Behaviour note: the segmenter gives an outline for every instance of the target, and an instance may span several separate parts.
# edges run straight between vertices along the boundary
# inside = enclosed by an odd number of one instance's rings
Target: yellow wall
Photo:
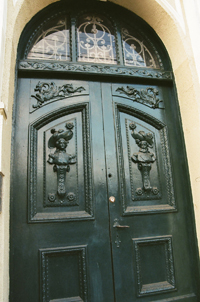
[[[191,42],[191,36],[183,7],[182,6],[183,14],[181,18],[179,13],[176,14],[176,0],[113,0],[112,2],[121,5],[137,14],[142,18],[154,29],[165,45],[171,59],[176,82],[183,126],[187,152],[194,205],[198,238],[200,244],[200,203],[199,199],[200,193],[200,127],[199,110],[200,104],[198,97],[200,94],[200,89],[198,73],[196,67],[196,60],[194,54],[194,48]],[[7,0],[8,5],[7,26],[5,49],[2,89],[2,101],[5,107],[5,111],[0,109],[0,115],[2,116],[3,124],[2,141],[3,145],[2,150],[2,164],[1,171],[4,175],[3,194],[3,207],[0,216],[0,301],[8,301],[9,283],[9,202],[10,180],[10,163],[11,141],[12,115],[12,109],[14,97],[15,85],[15,70],[17,47],[20,35],[25,25],[35,14],[48,5],[57,1],[49,0],[18,0],[14,7],[12,0]],[[4,115],[6,110],[7,117]]]

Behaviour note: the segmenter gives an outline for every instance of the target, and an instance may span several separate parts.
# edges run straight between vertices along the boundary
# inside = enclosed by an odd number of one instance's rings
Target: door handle
[[[126,225],[121,225],[120,226],[119,221],[120,220],[116,219],[114,221],[113,227],[116,228],[122,229],[126,228],[130,228],[130,226]]]

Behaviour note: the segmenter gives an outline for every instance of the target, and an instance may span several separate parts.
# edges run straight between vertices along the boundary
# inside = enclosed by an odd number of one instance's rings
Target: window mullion
[[[70,38],[71,52],[71,60],[72,62],[76,62],[77,60],[77,41],[76,24],[76,18],[74,14],[72,14],[71,17],[71,34]]]
[[[118,63],[120,65],[124,65],[123,49],[122,44],[121,31],[119,23],[117,23],[116,26],[116,47],[117,51]]]

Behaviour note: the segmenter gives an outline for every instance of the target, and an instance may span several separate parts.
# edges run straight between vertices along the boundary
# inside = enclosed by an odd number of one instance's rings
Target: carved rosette
[[[72,130],[74,126],[73,123],[66,123],[65,126],[66,130],[61,129],[57,130],[53,129],[51,131],[52,135],[49,139],[48,144],[49,149],[57,148],[53,154],[50,153],[47,162],[53,166],[53,171],[57,173],[57,193],[49,193],[48,196],[49,206],[61,205],[75,205],[76,198],[75,194],[71,192],[67,194],[66,176],[70,171],[70,165],[75,164],[76,162],[76,155],[67,154],[66,149],[70,140],[71,140],[73,136],[73,132]]]
[[[143,186],[136,189],[136,193],[139,197],[140,196],[144,194],[150,195],[148,194],[152,193],[156,196],[159,192],[159,191],[157,187],[152,187],[150,181],[150,173],[152,166],[152,164],[156,161],[156,157],[154,153],[150,152],[149,148],[153,148],[153,136],[151,132],[146,133],[143,131],[136,132],[136,125],[133,121],[129,126],[130,130],[132,131],[131,134],[139,148],[138,152],[133,154],[131,158],[132,162],[136,163],[139,171],[141,172],[142,180],[142,185]]]

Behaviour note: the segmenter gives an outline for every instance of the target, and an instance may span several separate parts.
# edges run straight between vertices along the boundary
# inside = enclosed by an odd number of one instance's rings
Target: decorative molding
[[[163,161],[165,176],[166,185],[169,203],[175,210],[176,208],[176,206],[174,192],[173,181],[171,168],[170,157],[170,153],[169,148],[167,131],[167,127],[162,127],[164,128],[160,130],[160,135],[162,151]]]
[[[171,291],[175,291],[175,278],[174,267],[172,247],[172,236],[163,236],[159,237],[152,237],[137,239],[132,239],[133,241],[135,252],[136,268],[137,276],[138,297],[159,293]],[[165,257],[165,262],[166,280],[162,280],[159,282],[147,284],[143,284],[143,281],[141,267],[141,260],[140,249],[143,245],[147,248],[148,244],[149,246],[156,245],[160,245],[163,244],[164,246],[164,252],[163,256]]]
[[[81,63],[57,62],[42,61],[42,62],[34,60],[23,60],[19,62],[19,70],[23,70],[54,71],[59,71],[75,73],[101,74],[110,75],[120,75],[130,77],[139,77],[156,79],[167,80],[173,80],[172,72],[170,71],[153,70],[148,68],[133,68],[122,66],[98,64]]]
[[[76,88],[74,88],[72,84],[65,84],[61,86],[55,86],[57,85],[53,82],[50,83],[42,82],[39,81],[34,90],[36,93],[35,95],[31,95],[31,97],[35,98],[37,100],[37,104],[32,105],[33,108],[37,109],[41,107],[47,102],[51,101],[52,100],[57,100],[65,98],[71,96],[75,93],[80,92],[80,93],[85,90],[85,88],[81,86]]]
[[[197,298],[195,294],[193,292],[192,294],[188,294],[174,297],[166,299],[164,299],[153,301],[151,302],[176,302],[174,301],[181,302],[197,302]]]
[[[122,209],[123,215],[137,215],[144,214],[168,212],[172,212],[176,211],[176,207],[171,166],[169,150],[167,134],[166,126],[162,122],[150,115],[142,111],[130,106],[121,105],[116,103],[115,106],[116,126],[117,134],[117,143],[119,168],[120,186],[120,190],[122,205]],[[159,191],[157,195],[152,194],[148,196],[146,194],[143,196],[135,196],[135,189],[133,185],[133,181],[131,181],[131,190],[132,200],[140,201],[145,200],[157,200],[165,198],[165,202],[149,205],[128,205],[125,196],[125,192],[126,188],[125,179],[124,175],[125,175],[123,154],[122,147],[122,140],[121,127],[119,123],[120,117],[120,112],[126,113],[130,116],[135,117],[147,123],[152,126],[159,131],[161,143],[161,163],[163,160],[163,181],[165,181],[167,190],[162,191],[161,182],[161,176],[159,167],[157,167],[158,179],[159,187]],[[131,176],[131,169],[132,165],[131,158],[131,151],[129,146],[127,146],[128,150],[130,178]],[[126,122],[126,138],[128,135],[129,130],[128,125]],[[156,157],[158,157],[157,151],[155,150]],[[162,193],[163,196],[161,196],[161,191]]]
[[[118,163],[119,168],[118,170],[120,181],[119,180],[120,186],[119,185],[121,197],[123,214],[124,212],[125,214],[127,208],[125,200],[125,187],[124,189],[125,184],[125,180],[124,176],[125,174],[124,167],[123,163],[124,163],[123,159],[122,146],[122,138],[120,134],[121,134],[121,128],[119,124],[120,117],[119,114],[119,108],[116,103],[115,106],[115,116],[116,122],[117,140],[117,145],[118,157],[119,165]]]
[[[133,112],[132,116],[133,116],[151,125],[155,128],[159,130],[163,128],[166,125],[159,120],[153,116],[148,114],[145,112],[135,108],[131,106],[124,106],[118,105],[117,107],[123,111],[124,112],[128,114],[130,114],[130,112]]]
[[[120,94],[124,94],[130,98],[135,102],[137,102],[154,109],[159,108],[159,104],[163,101],[158,98],[159,93],[158,89],[152,88],[154,87],[149,87],[145,89],[140,89],[140,90],[133,88],[135,87],[127,86],[126,88],[122,86],[117,88],[116,91],[120,93]]]
[[[92,175],[90,147],[90,136],[89,113],[89,103],[83,103],[61,108],[44,116],[37,120],[32,124],[30,126],[29,157],[30,155],[29,162],[29,222],[40,222],[74,220],[89,219],[93,218],[93,198]],[[58,214],[43,212],[38,212],[37,207],[38,198],[37,197],[37,156],[38,134],[38,130],[49,123],[61,117],[63,117],[76,112],[81,112],[82,117],[83,137],[83,150],[84,165],[83,170],[85,182],[85,199],[84,210],[79,210],[72,212],[66,212],[62,210],[62,213],[55,212]],[[46,174],[44,173],[43,184],[45,181],[43,197],[44,195],[44,202],[46,199],[46,182],[45,180]],[[48,206],[50,206],[50,200],[54,199],[54,195],[48,195],[49,199]],[[77,199],[78,189],[74,197],[74,202],[77,206]],[[67,201],[67,204],[67,205],[72,206],[71,201]],[[60,202],[58,206],[66,206],[65,202],[61,205]],[[42,140],[45,141],[45,135]],[[44,157],[46,163],[46,154]],[[66,192],[72,194],[74,192]],[[68,196],[70,199],[72,198]],[[52,200],[52,204],[54,203]]]
[[[38,141],[37,129],[34,128],[36,127],[31,126],[30,129],[30,133],[29,152],[29,187],[28,185],[29,191],[29,204],[28,208],[30,217],[31,219],[34,218],[37,213],[36,202],[37,204],[37,139]]]
[[[85,189],[85,197],[89,202],[86,203],[86,211],[92,216],[94,215],[93,211],[92,202],[93,198],[92,189],[93,188],[92,181],[92,175],[91,170],[92,172],[91,155],[91,150],[90,129],[90,125],[89,121],[90,121],[89,109],[88,107],[86,111],[85,109],[85,115],[83,118],[83,126],[85,130],[84,132],[83,130],[83,158],[85,159],[84,162],[84,169]]]
[[[50,297],[49,296],[49,260],[53,257],[59,257],[59,256],[63,257],[64,255],[69,256],[73,255],[78,255],[79,275],[79,288],[80,292],[76,294],[80,296],[79,297],[75,297],[62,299],[51,300],[52,301],[78,301],[76,302],[81,301],[87,302],[88,300],[87,296],[88,296],[87,280],[86,261],[86,252],[87,246],[75,246],[73,247],[65,247],[57,248],[41,249],[39,250],[40,260],[40,265],[41,287],[41,298],[42,302],[46,302],[50,300],[52,298]]]
[[[147,210],[142,207],[137,211],[137,207],[131,207],[131,211],[129,208],[127,211],[127,207],[125,195],[125,187],[126,187],[124,179],[125,179],[124,174],[125,176],[124,165],[122,147],[121,127],[120,127],[119,123],[120,117],[119,115],[120,111],[126,113],[142,120],[150,124],[157,129],[162,129],[165,125],[157,119],[152,116],[149,115],[142,111],[130,106],[126,106],[118,105],[116,102],[115,107],[116,124],[117,134],[118,153],[119,167],[119,171],[121,180],[120,183],[120,191],[122,202],[122,210],[124,215],[131,215],[155,212],[162,212],[169,209],[164,208],[162,209],[157,208],[152,210],[150,206]],[[155,194],[154,199],[160,199],[160,195],[156,195]],[[141,197],[138,196],[138,201]],[[132,194],[133,192],[133,187],[132,189]],[[129,166],[130,172],[131,170]],[[128,164],[131,164],[131,160],[130,163]],[[134,196],[133,193],[132,196]]]

